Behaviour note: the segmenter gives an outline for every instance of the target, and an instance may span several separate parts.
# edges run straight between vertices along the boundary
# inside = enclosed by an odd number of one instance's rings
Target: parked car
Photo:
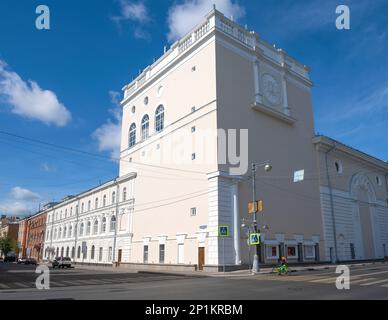
[[[16,256],[12,255],[9,255],[4,258],[4,262],[16,262],[17,260]]]
[[[21,257],[23,258],[19,258],[17,261],[18,264],[33,265],[37,265],[37,260],[33,258]]]
[[[69,257],[56,257],[52,262],[52,267],[55,268],[55,267],[62,268],[70,268],[71,266],[71,258]]]

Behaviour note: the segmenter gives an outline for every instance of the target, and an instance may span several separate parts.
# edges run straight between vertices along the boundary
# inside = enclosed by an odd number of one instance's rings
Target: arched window
[[[155,128],[156,132],[161,132],[164,128],[164,109],[163,105],[161,105],[156,109],[155,116]]]
[[[105,216],[102,220],[101,232],[103,233],[106,232],[106,218]]]
[[[141,125],[141,135],[142,141],[146,140],[149,136],[149,117],[150,116],[146,115],[142,118]]]
[[[84,258],[85,260],[88,255],[88,247],[85,246],[85,250],[83,258]]]
[[[64,247],[62,247],[61,250],[61,257],[65,256],[64,255]]]
[[[81,206],[81,213],[85,212],[84,211],[84,203],[82,203]]]
[[[68,236],[69,238],[72,237],[72,225],[69,226],[69,231]]]
[[[59,247],[57,247],[56,252],[56,257],[60,256],[59,255]]]
[[[127,197],[127,190],[125,187],[123,190],[123,201],[126,201]]]
[[[91,222],[89,221],[87,222],[86,233],[88,235],[90,235],[91,227]]]
[[[136,143],[136,124],[134,123],[132,123],[130,127],[129,134],[129,148],[133,147]]]
[[[94,222],[93,230],[93,234],[97,234],[98,232],[98,221],[97,218]]]
[[[95,246],[93,245],[91,249],[91,260],[94,260],[95,254]]]
[[[71,254],[71,258],[74,259],[75,257],[75,247],[72,247]]]
[[[82,222],[80,226],[79,233],[80,236],[83,236],[84,230],[84,223]]]
[[[88,204],[88,211],[92,210],[91,209],[91,202],[89,199]]]
[[[112,192],[112,204],[115,204],[116,200],[116,193],[114,192]]]
[[[110,230],[111,232],[115,230],[116,224],[116,217],[114,216],[111,217],[110,226]]]
[[[67,247],[66,250],[66,257],[69,257],[69,247]]]
[[[95,209],[99,208],[98,207],[98,198],[96,198],[95,201]]]
[[[77,250],[77,259],[79,259],[81,255],[81,247],[79,246]]]
[[[104,195],[103,198],[103,207],[107,206],[106,205],[106,195]]]

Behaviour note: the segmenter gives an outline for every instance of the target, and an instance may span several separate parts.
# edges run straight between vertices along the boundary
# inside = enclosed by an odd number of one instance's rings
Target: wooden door
[[[118,251],[118,265],[120,265],[122,257],[122,251],[120,248]]]
[[[198,268],[199,270],[203,270],[203,267],[205,263],[205,248],[203,247],[199,247],[198,250]]]

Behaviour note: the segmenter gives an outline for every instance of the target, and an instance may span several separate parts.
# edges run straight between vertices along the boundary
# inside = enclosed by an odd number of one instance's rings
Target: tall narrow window
[[[116,200],[116,193],[114,192],[112,192],[112,204],[115,204]]]
[[[94,260],[95,254],[95,246],[93,245],[91,249],[91,260]]]
[[[148,263],[148,245],[144,245],[143,259],[143,263]]]
[[[147,115],[145,115],[142,120],[141,123],[141,135],[142,141],[146,140],[149,136],[149,116]]]
[[[163,105],[161,105],[156,109],[155,116],[155,128],[156,132],[161,132],[164,128],[164,109]]]
[[[129,134],[129,148],[133,147],[136,143],[136,124],[134,123],[132,123],[130,127]]]
[[[95,201],[95,209],[99,208],[98,207],[98,198],[96,198]]]
[[[79,236],[83,236],[84,230],[84,223],[82,222],[80,226],[79,232]]]
[[[88,211],[92,210],[91,209],[91,202],[89,199],[88,204]]]
[[[90,235],[91,227],[91,223],[89,220],[87,223],[86,234],[89,235]]]
[[[125,187],[123,190],[123,201],[126,201],[127,197],[127,190]]]
[[[162,264],[164,263],[165,259],[165,246],[164,244],[160,244],[159,247],[159,263]]]
[[[93,230],[93,234],[97,234],[98,232],[98,221],[97,218],[94,222]]]
[[[110,226],[110,231],[113,232],[115,230],[116,226],[116,217],[114,216],[111,217]]]
[[[99,254],[98,261],[101,262],[103,257],[103,247],[100,247],[99,250]]]
[[[103,198],[103,207],[107,206],[106,205],[106,195],[104,195]]]

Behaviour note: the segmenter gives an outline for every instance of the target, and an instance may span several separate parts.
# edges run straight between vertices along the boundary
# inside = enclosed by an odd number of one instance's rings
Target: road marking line
[[[357,277],[368,276],[381,274],[388,273],[388,271],[381,271],[379,272],[368,273],[354,275]]]
[[[29,288],[29,286],[23,283],[18,282],[14,282],[14,285],[24,288]]]
[[[368,286],[376,284],[379,284],[384,282],[388,282],[388,279],[382,279],[384,280],[380,280],[367,283],[361,284],[361,286]]]
[[[363,279],[354,280],[350,279],[350,284],[357,284],[362,282],[373,281],[371,280],[376,280],[376,278],[361,278]]]
[[[11,288],[10,287],[4,284],[0,283],[0,288],[7,289]]]

